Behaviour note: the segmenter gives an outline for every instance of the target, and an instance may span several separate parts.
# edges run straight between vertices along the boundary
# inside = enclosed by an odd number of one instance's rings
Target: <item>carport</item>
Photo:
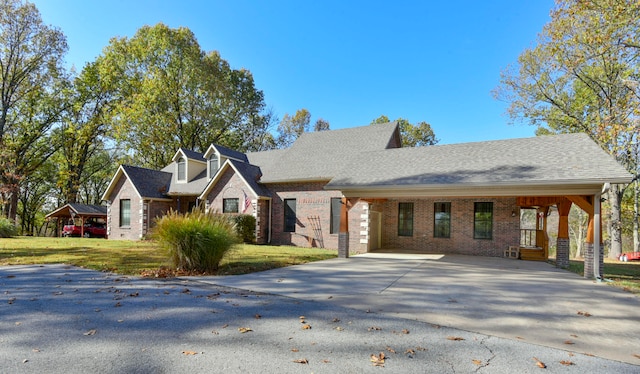
[[[568,214],[573,204],[589,214],[589,223],[585,249],[585,278],[602,278],[603,251],[602,242],[601,200],[609,191],[620,192],[620,186],[633,180],[629,173],[585,134],[568,134],[531,138],[399,149],[386,153],[368,154],[354,161],[327,184],[324,189],[341,191],[343,195],[339,255],[346,258],[349,253],[349,209],[362,201],[368,204],[368,215],[362,219],[360,243],[368,244],[368,251],[373,251],[372,243],[382,243],[381,249],[398,249],[413,253],[439,253],[497,257],[513,246],[518,247],[522,259],[547,260],[546,216],[550,206],[556,206],[559,214],[557,265],[565,268],[569,262],[569,247]],[[535,209],[540,220],[529,241],[522,241],[519,212],[523,208]],[[440,205],[445,205],[445,236],[436,230]],[[476,231],[479,222],[487,227],[485,232]],[[382,222],[373,219],[374,215],[382,217]],[[374,221],[382,230],[371,226]]]
[[[57,231],[61,236],[63,223],[71,220],[75,221],[80,219],[81,235],[84,238],[84,229],[85,221],[90,218],[96,218],[103,219],[106,223],[107,215],[107,210],[106,206],[81,204],[75,203],[69,203],[62,206],[45,216],[45,220],[57,219]]]

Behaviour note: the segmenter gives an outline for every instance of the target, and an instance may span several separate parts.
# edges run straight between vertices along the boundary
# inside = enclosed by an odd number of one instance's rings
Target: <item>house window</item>
[[[180,157],[177,162],[177,180],[180,181],[186,181],[186,160],[182,157]]]
[[[225,198],[227,199],[223,199],[223,213],[238,213],[239,211],[239,199],[237,198]]]
[[[341,198],[331,198],[331,204],[330,209],[331,211],[330,234],[334,234],[339,233],[340,227],[341,211],[342,207]]]
[[[209,156],[208,162],[209,170],[209,177],[211,178],[214,176],[218,169],[218,158],[217,156],[214,152],[213,154]]]
[[[399,203],[398,216],[398,236],[413,236],[413,203]]]
[[[121,199],[120,202],[120,227],[128,227],[130,226],[131,218],[131,200],[129,199]]]
[[[493,208],[493,202],[475,202],[474,205],[474,239],[492,239]]]
[[[284,232],[295,232],[296,222],[296,199],[284,199]]]
[[[439,238],[450,238],[451,205],[451,202],[435,202],[434,205],[434,237]]]

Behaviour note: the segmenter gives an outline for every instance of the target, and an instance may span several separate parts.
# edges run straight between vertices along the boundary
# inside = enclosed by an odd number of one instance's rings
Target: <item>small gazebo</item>
[[[98,219],[102,219],[106,223],[107,215],[107,207],[100,205],[90,205],[74,203],[68,203],[48,214],[44,217],[48,220],[55,218],[57,219],[57,232],[61,233],[64,222],[71,220],[75,222],[79,219],[81,230],[81,236],[84,236],[84,229],[85,223],[89,218]]]

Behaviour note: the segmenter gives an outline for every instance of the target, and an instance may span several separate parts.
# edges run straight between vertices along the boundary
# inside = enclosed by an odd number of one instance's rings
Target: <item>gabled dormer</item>
[[[180,148],[176,153],[172,159],[176,169],[173,171],[175,183],[187,183],[204,171],[207,167],[207,163],[202,154],[182,148]]]
[[[207,177],[210,179],[214,177],[216,173],[224,163],[227,159],[236,160],[240,162],[249,162],[245,154],[241,152],[236,151],[217,144],[211,144],[207,150],[204,155],[207,165]]]

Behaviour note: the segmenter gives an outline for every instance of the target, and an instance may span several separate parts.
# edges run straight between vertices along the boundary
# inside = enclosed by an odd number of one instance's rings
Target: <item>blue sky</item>
[[[553,0],[425,1],[368,1],[300,0],[296,1],[198,0],[34,0],[44,22],[60,28],[67,37],[69,48],[67,63],[79,69],[87,62],[95,59],[112,37],[130,37],[142,26],[162,22],[171,27],[185,26],[192,30],[204,51],[218,50],[234,69],[244,67],[253,73],[256,87],[264,92],[266,104],[281,118],[301,108],[309,109],[313,122],[320,117],[328,121],[333,129],[366,125],[383,113],[392,119],[403,117],[413,123],[425,121],[431,124],[441,144],[533,136],[535,127],[521,124],[510,125],[508,117],[504,114],[507,104],[493,99],[491,92],[499,83],[500,71],[517,61],[518,55],[526,48],[533,46],[544,24],[548,22]]]

